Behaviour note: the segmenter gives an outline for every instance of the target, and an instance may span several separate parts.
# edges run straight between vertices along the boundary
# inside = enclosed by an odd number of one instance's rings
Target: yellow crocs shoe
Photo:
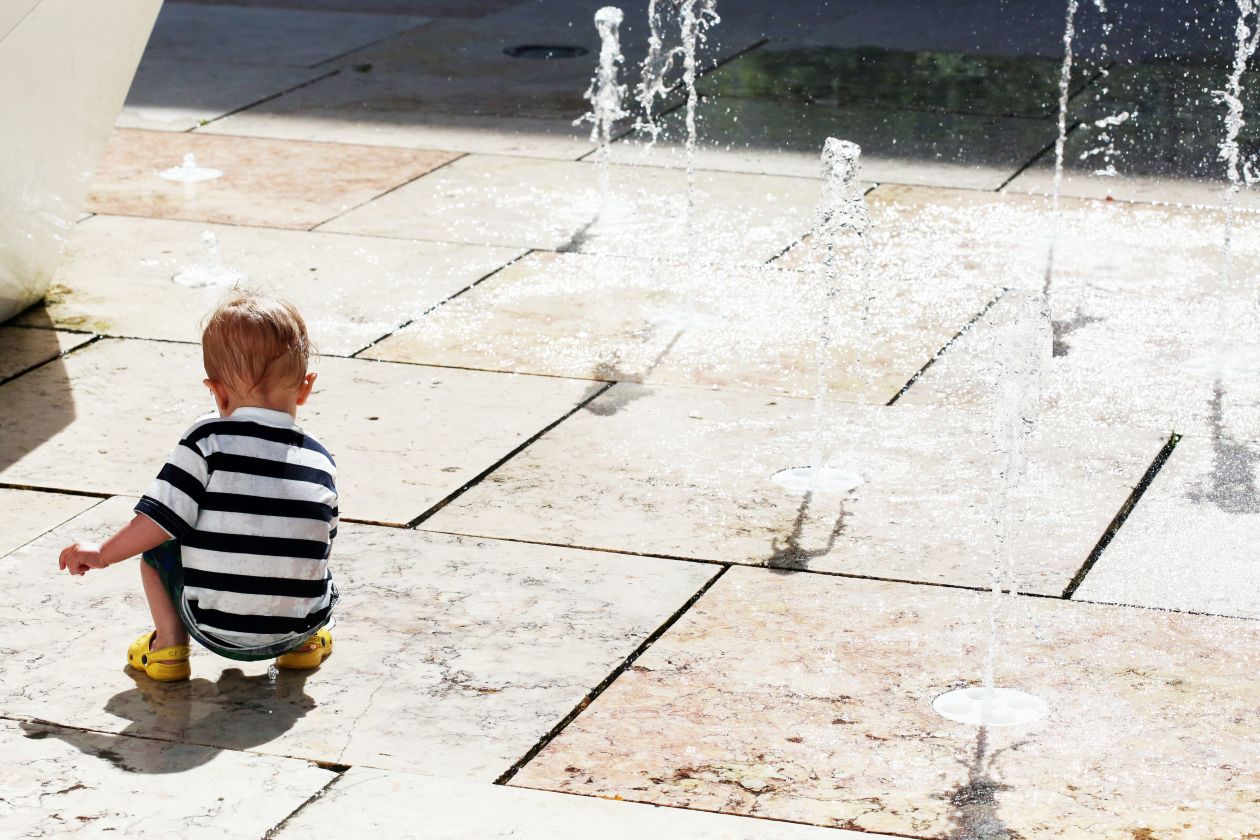
[[[128,647],[128,666],[142,672],[155,681],[177,681],[190,679],[191,671],[189,660],[190,650],[188,645],[176,645],[157,650],[150,650],[156,635],[156,630],[141,635]]]
[[[318,668],[331,653],[333,648],[333,642],[330,631],[322,627],[306,642],[294,650],[279,656],[274,663],[279,668],[293,670],[308,670]]]

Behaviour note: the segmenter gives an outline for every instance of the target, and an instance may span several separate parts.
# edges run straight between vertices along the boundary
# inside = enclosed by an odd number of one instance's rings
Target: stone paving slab
[[[0,511],[4,511],[0,523],[0,557],[10,552],[99,503],[99,499],[93,497],[0,488]]]
[[[1055,354],[1043,375],[1038,416],[1053,425],[1141,428],[1162,434],[1214,435],[1254,441],[1260,418],[1260,387],[1253,371],[1244,371],[1218,384],[1204,367],[1218,353],[1217,336],[1234,332],[1217,321],[1218,307],[1212,301],[1192,304],[1155,295],[1109,294],[1093,289],[1056,288],[1051,297],[1055,323]],[[998,368],[1003,351],[997,339],[998,330],[1012,319],[1015,309],[1004,298],[941,356],[907,392],[898,405],[928,405],[959,409],[975,408],[985,397],[985,376]],[[1249,337],[1244,335],[1242,349],[1225,349],[1243,354],[1240,359],[1254,358]]]
[[[29,369],[57,358],[61,355],[83,345],[93,338],[92,334],[7,326],[0,326],[0,382]],[[32,322],[41,324],[48,323],[42,312],[26,315]]]
[[[328,357],[321,360],[315,394],[299,415],[302,424],[325,443],[337,458],[344,517],[401,525],[424,512],[578,404],[591,386],[585,382],[400,365]],[[125,494],[143,493],[187,426],[213,407],[204,387],[200,348],[196,345],[107,338],[65,359],[57,369],[42,368],[0,387],[0,481],[42,488]],[[31,420],[72,396],[74,418],[56,431]]]
[[[467,245],[408,241],[176,221],[99,215],[79,225],[57,272],[45,316],[58,326],[87,327],[108,335],[200,342],[200,322],[227,290],[224,283],[195,288],[173,280],[182,272],[212,264],[202,237],[208,230],[217,240],[222,265],[248,276],[247,285],[291,299],[303,314],[321,353],[349,356],[519,256],[522,250]]]
[[[129,735],[347,764],[417,771],[433,775],[492,781],[518,760],[716,572],[712,567],[657,560],[639,563],[606,554],[489,541],[459,540],[402,529],[345,524],[335,544],[331,568],[341,593],[333,656],[317,672],[269,674],[269,663],[238,663],[195,649],[191,682],[164,686],[124,670],[126,645],[150,623],[134,562],[76,579],[56,570],[57,552],[73,539],[98,539],[128,520],[133,499],[115,498],[0,561],[11,574],[30,581],[22,596],[1,607],[14,653],[0,661],[0,712],[8,716],[33,717]],[[48,646],[71,625],[79,642],[50,657]]]
[[[473,289],[366,351],[364,357],[509,371],[810,396],[817,390],[819,342],[828,284],[822,276],[762,267],[733,270],[724,266],[673,264],[579,254],[534,253],[504,269]],[[999,289],[922,284],[900,274],[896,264],[879,266],[876,272],[890,293],[871,303],[864,325],[853,308],[859,293],[848,287],[834,317],[828,351],[828,380],[835,397],[884,404],[946,343],[998,293]]]
[[[253,7],[214,6],[170,2],[163,7],[146,48],[146,57],[233,64],[262,64],[309,67],[413,28],[428,21],[426,17],[375,14]]]
[[[511,103],[537,100],[528,81],[503,92],[499,110],[508,114],[464,113],[458,107],[476,93],[483,108],[489,101],[484,84],[461,77],[423,76],[410,72],[349,69],[304,88],[260,104],[204,127],[202,132],[410,148],[427,148],[530,157],[576,159],[594,150],[587,127],[575,127],[572,122],[584,111],[581,102],[575,106],[572,95],[562,95],[548,116],[513,116]],[[537,93],[544,97],[550,89],[545,87]]]
[[[1005,440],[994,441],[999,422],[984,412],[867,408],[833,402],[825,409],[821,451],[825,464],[858,473],[865,482],[853,490],[803,496],[771,481],[777,471],[812,462],[816,437],[812,400],[618,384],[421,525],[426,529],[638,553],[987,588],[999,531]],[[1020,529],[1018,565],[1021,589],[1057,596],[1068,585],[1165,440],[1159,434],[1098,429],[1046,429],[1028,448],[1027,525]]]
[[[334,774],[304,761],[133,738],[34,723],[0,720],[0,741],[5,757],[4,779],[0,786],[4,807],[0,808],[0,834],[6,837],[164,837],[257,840],[331,780]]]
[[[700,140],[695,163],[706,169],[817,177],[822,146],[829,136],[857,142],[863,149],[862,178],[872,181],[989,190],[997,189],[1056,138],[1053,124],[1045,121],[929,112],[829,106],[723,97],[703,101],[699,112]],[[634,134],[613,145],[614,160],[621,163],[662,166],[684,166],[683,142],[686,136],[681,108],[662,118],[663,138],[649,151]]]
[[[517,785],[919,837],[1128,838],[1242,837],[1260,821],[1250,736],[1260,722],[1255,703],[1260,624],[1030,598],[1006,609],[998,683],[1035,693],[1049,704],[1049,718],[1022,726],[981,730],[947,721],[933,713],[931,701],[945,691],[978,682],[984,661],[987,594],[735,568],[512,781]]]
[[[311,228],[454,159],[455,153],[343,145],[122,129],[115,132],[95,176],[88,206],[90,212],[302,229]],[[175,183],[158,178],[157,172],[180,165],[186,153],[194,153],[199,166],[222,170],[222,178],[194,184]]]
[[[594,835],[611,840],[639,840],[648,836],[693,838],[697,840],[821,840],[882,840],[883,835],[849,832],[772,821],[703,813],[624,802],[425,777],[409,773],[352,768],[317,800],[301,810],[273,836],[279,840],[302,838],[339,838],[358,833],[401,838],[485,838],[508,837],[538,840],[584,840]],[[442,802],[443,808],[428,810],[417,822],[416,801]]]
[[[601,190],[599,168],[592,163],[543,160],[519,157],[470,155],[322,226],[322,230],[361,234],[642,257],[650,253],[659,258],[684,256],[699,249],[726,262],[765,263],[809,231],[819,190],[817,179],[697,172],[697,194],[690,236],[687,232],[686,172],[643,167],[609,166],[609,193]]]
[[[1260,577],[1253,550],[1260,535],[1260,499],[1256,492],[1256,466],[1260,461],[1260,445],[1217,437],[1184,437],[1075,594],[1075,599],[1255,618],[1260,618]]]
[[[133,81],[124,107],[116,122],[119,127],[183,132],[319,77],[329,71],[259,65],[242,65],[146,58],[141,62]]]

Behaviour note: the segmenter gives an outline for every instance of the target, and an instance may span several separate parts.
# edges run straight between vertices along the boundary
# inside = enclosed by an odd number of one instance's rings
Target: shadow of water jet
[[[603,382],[624,383],[622,382],[642,383],[662,362],[674,348],[685,331],[680,329],[649,365],[640,374],[627,374],[620,368],[620,352],[614,352],[614,359],[600,361],[591,373],[591,378],[601,381],[592,385],[582,400],[589,399],[604,388]],[[633,402],[651,393],[649,389],[608,389],[611,393],[586,405],[585,410],[595,415],[605,417],[614,415]]]
[[[832,526],[825,544],[819,548],[807,549],[801,545],[805,526],[813,500],[813,491],[807,491],[802,498],[791,532],[785,537],[774,537],[771,546],[771,555],[762,565],[780,573],[803,571],[808,570],[810,561],[830,554],[844,530],[849,514],[842,500],[838,515]]]
[[[1009,828],[998,814],[998,793],[1012,789],[994,780],[991,774],[992,763],[999,753],[988,754],[988,728],[979,727],[975,750],[970,760],[965,763],[969,774],[966,780],[944,794],[943,798],[953,807],[949,816],[954,828],[945,836],[950,840],[1020,840],[1021,836]]]
[[[1260,513],[1260,503],[1256,490],[1256,468],[1260,463],[1260,455],[1242,443],[1224,437],[1223,404],[1225,389],[1219,378],[1213,385],[1213,393],[1209,403],[1210,436],[1213,458],[1210,489],[1204,490],[1200,487],[1190,490],[1187,495],[1192,502],[1199,505],[1212,504],[1226,514],[1249,514]]]
[[[128,772],[155,774],[179,773],[207,763],[223,750],[247,751],[280,738],[317,704],[304,692],[307,672],[277,671],[247,677],[239,668],[225,670],[215,682],[200,678],[178,683],[158,683],[127,671],[137,685],[114,696],[104,705],[107,714],[132,721],[119,735],[65,727],[51,721],[21,724],[25,736],[37,739],[53,737]],[[211,749],[187,749],[188,745]]]
[[[1067,340],[1072,333],[1085,326],[1102,322],[1102,318],[1089,315],[1077,310],[1072,319],[1060,319],[1052,320],[1051,324],[1053,340],[1052,349],[1052,357],[1063,357],[1069,354],[1071,348]]]

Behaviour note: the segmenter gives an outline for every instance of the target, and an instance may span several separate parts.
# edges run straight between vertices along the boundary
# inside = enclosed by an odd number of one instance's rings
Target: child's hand
[[[63,549],[59,558],[59,569],[67,570],[73,575],[84,575],[88,569],[103,568],[109,564],[102,560],[100,546],[94,543],[77,542]]]

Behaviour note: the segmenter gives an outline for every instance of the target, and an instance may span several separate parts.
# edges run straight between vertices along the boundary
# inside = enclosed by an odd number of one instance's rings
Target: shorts
[[[314,626],[297,638],[257,648],[242,648],[211,637],[198,627],[184,598],[184,578],[179,540],[171,539],[142,555],[143,562],[157,571],[165,590],[174,604],[184,626],[190,637],[215,654],[237,661],[259,661],[274,658],[302,645],[323,626],[331,626],[331,609],[328,621]],[[338,594],[335,584],[331,584],[331,600],[333,606],[338,601]]]

